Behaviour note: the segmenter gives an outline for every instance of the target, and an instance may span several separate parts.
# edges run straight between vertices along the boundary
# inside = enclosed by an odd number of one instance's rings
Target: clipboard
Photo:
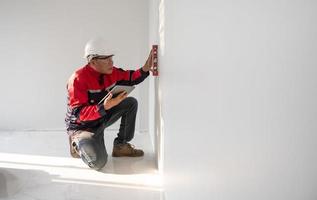
[[[109,91],[107,95],[100,100],[98,104],[104,103],[102,102],[108,97],[110,93],[114,96],[111,97],[114,98],[120,94],[120,93],[125,92],[128,94],[132,92],[135,88],[135,86],[129,86],[121,85],[117,85],[115,86]]]

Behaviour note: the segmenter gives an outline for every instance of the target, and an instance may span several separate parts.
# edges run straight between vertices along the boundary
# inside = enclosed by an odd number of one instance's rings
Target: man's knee
[[[102,169],[106,164],[108,159],[108,155],[106,154],[92,154],[90,155],[86,154],[82,154],[82,158],[83,160],[91,169],[98,170]]]
[[[82,160],[91,168],[97,170],[99,170],[104,167],[107,162],[107,158],[108,156],[105,150],[100,149],[96,148],[96,144],[91,140],[84,139],[79,142],[79,149],[81,156]]]
[[[94,160],[88,163],[88,166],[91,168],[95,170],[99,170],[101,169],[106,165],[108,157],[107,155],[103,156],[98,157]]]
[[[138,102],[136,98],[132,97],[128,97],[124,100],[126,100],[127,104],[129,104],[129,106],[135,109],[137,109],[138,106]]]

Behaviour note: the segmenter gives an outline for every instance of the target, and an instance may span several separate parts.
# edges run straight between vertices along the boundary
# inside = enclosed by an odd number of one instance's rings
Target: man
[[[112,124],[121,118],[121,122],[119,132],[114,141],[112,156],[117,157],[125,156],[132,157],[139,157],[145,155],[141,149],[137,149],[129,143],[134,136],[136,115],[137,111],[137,100],[132,97],[127,97],[127,93],[121,93],[115,97],[110,93],[103,103],[98,104],[101,99],[116,85],[135,85],[140,83],[149,75],[149,71],[152,71],[152,51],[150,54],[144,66],[137,70],[124,70],[113,65],[112,57],[114,56],[111,51],[107,50],[103,39],[93,39],[88,42],[85,47],[85,56],[88,60],[88,64],[74,72],[70,78],[67,85],[68,95],[68,107],[65,121],[69,138],[71,155],[77,158],[81,157],[84,162],[92,169],[99,170],[107,163],[107,153],[104,142],[104,129]]]

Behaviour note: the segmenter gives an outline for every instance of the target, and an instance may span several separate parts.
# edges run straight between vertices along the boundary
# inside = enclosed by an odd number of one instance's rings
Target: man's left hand
[[[152,61],[152,56],[153,52],[151,49],[151,51],[144,66],[143,65],[142,70],[145,72],[152,71],[153,73],[153,69],[152,66],[153,68],[152,64],[153,62]]]

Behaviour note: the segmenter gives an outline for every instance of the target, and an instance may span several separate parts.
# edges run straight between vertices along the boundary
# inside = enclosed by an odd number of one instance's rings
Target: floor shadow
[[[28,170],[18,169],[0,168],[0,198],[3,199],[7,199],[6,198],[10,199],[16,196],[17,195],[24,195],[28,196],[28,194],[24,194],[24,189],[29,189],[36,188],[42,185],[45,185],[51,183],[51,179],[55,176],[53,176],[43,171],[39,170]],[[34,181],[29,181],[32,180]]]
[[[155,164],[152,158],[152,155],[148,155],[145,157],[110,157],[106,165],[100,172],[104,173],[121,174],[130,174],[128,175],[135,174],[139,174],[156,173],[157,171]]]
[[[0,168],[0,200],[27,200],[32,199],[53,200],[57,199],[61,200],[78,199],[103,199],[107,197],[111,199],[121,199],[130,198],[144,200],[142,199],[160,200],[164,199],[164,192],[160,189],[148,187],[139,187],[128,184],[122,184],[109,181],[88,181],[77,179],[70,179],[72,178],[65,179],[61,176],[48,173],[42,170],[24,169]],[[81,177],[79,173],[77,177]]]

